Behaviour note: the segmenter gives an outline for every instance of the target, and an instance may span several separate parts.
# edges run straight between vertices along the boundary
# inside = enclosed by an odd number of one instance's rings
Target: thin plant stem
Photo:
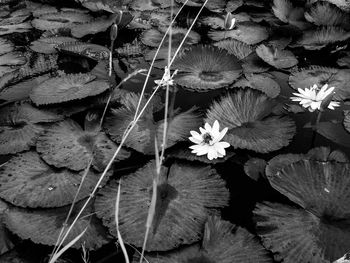
[[[161,47],[168,33],[171,28],[172,25],[175,21],[178,16],[181,12],[183,8],[187,3],[190,0],[186,0],[180,8],[179,10],[171,22],[169,27],[167,29],[158,47],[150,65],[145,81],[143,86],[138,104],[135,111],[134,120],[135,121],[137,114],[141,105],[141,103],[150,75],[153,68],[154,63]]]

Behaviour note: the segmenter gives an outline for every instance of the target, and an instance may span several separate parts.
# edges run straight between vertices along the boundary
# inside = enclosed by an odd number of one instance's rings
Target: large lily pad
[[[45,163],[36,152],[30,151],[15,156],[0,168],[0,197],[17,206],[26,207],[57,207],[70,204],[73,200],[82,178],[84,172],[79,173],[75,173],[65,169],[56,170]],[[93,189],[99,178],[98,174],[90,171],[84,180],[83,184],[78,196],[78,200],[87,197]]]
[[[107,17],[100,17],[92,21],[74,26],[71,29],[71,33],[74,37],[81,38],[89,34],[95,34],[101,32],[106,31],[108,27],[112,25],[116,19],[117,15],[118,14],[114,14]]]
[[[155,216],[150,231],[146,248],[147,251],[165,251],[179,246],[183,244],[191,244],[199,240],[202,236],[202,230],[208,214],[213,210],[227,205],[229,193],[225,186],[225,182],[217,175],[215,171],[208,166],[194,166],[175,163],[169,169],[165,168],[161,169],[160,180],[157,188],[158,193]],[[119,228],[122,236],[125,242],[141,247],[145,231],[145,223],[147,218],[148,210],[151,201],[153,180],[156,171],[155,162],[151,162],[133,174],[121,178],[119,182],[121,187],[119,209]],[[103,223],[109,228],[111,233],[116,236],[115,217],[115,200],[118,190],[118,182],[114,180],[106,187],[101,190],[96,200],[95,205],[97,215],[103,219]]]
[[[292,52],[288,50],[282,50],[262,44],[256,48],[256,51],[257,55],[267,63],[279,69],[284,68],[290,68],[298,64],[298,61]]]
[[[236,57],[232,55],[230,55],[224,50],[208,46],[197,46],[181,54],[174,62],[173,67],[179,71],[175,78],[176,83],[196,91],[205,91],[220,88],[229,85],[241,75],[241,68]]]
[[[90,74],[68,74],[58,77],[52,78],[48,80],[43,82],[38,86],[33,88],[30,97],[35,104],[38,105],[57,103],[65,102],[76,99],[81,99],[86,97],[93,96],[99,94],[103,92],[109,88],[109,82],[101,80],[97,80],[95,76]]]
[[[188,263],[193,262],[211,262],[230,263],[253,262],[267,263],[272,261],[267,252],[261,245],[257,239],[250,233],[246,229],[233,225],[227,221],[222,220],[217,216],[210,216],[205,225],[204,238],[201,246],[197,244],[179,250],[166,253],[150,253],[145,256],[149,262],[166,263],[173,263],[184,262]],[[133,263],[138,262],[135,257]]]
[[[101,60],[105,60],[109,58],[110,53],[109,49],[101,45],[94,44],[90,43],[80,42],[69,42],[65,43],[62,43],[56,46],[56,49],[62,52],[65,52],[70,54],[82,56],[90,58],[96,60],[100,61]]]
[[[231,54],[235,56],[239,59],[241,60],[245,58],[249,55],[254,51],[253,47],[240,41],[233,39],[226,39],[228,40],[224,40],[214,43],[214,45],[220,48],[227,50],[229,54]]]
[[[344,119],[343,123],[346,130],[350,133],[350,110],[345,110],[344,113]]]
[[[50,54],[55,53],[57,52],[56,47],[57,46],[63,43],[72,43],[77,41],[77,40],[71,37],[67,37],[59,36],[58,37],[54,37],[40,38],[32,42],[30,47],[33,51],[41,53]]]
[[[159,97],[158,99],[153,98],[140,119],[136,124],[125,141],[125,146],[132,148],[145,154],[155,154],[154,143],[155,134],[157,135],[158,145],[162,145],[162,137],[164,121],[162,120],[156,122],[154,119],[153,113],[159,110]],[[121,98],[122,107],[113,110],[111,115],[107,117],[104,126],[114,141],[121,142],[124,132],[128,128],[130,123],[133,121],[139,98],[138,94],[130,93]],[[166,145],[166,148],[170,147],[181,141],[187,141],[189,132],[198,128],[202,122],[201,117],[193,109],[187,110],[189,111],[178,113],[168,120],[168,137]],[[141,107],[145,104],[146,100],[142,99]]]
[[[232,30],[222,31],[210,31],[208,35],[209,35],[209,37],[215,41],[219,41],[224,39],[227,38],[232,38],[240,41],[245,43],[249,45],[254,45],[259,43],[267,39],[269,35],[266,28],[256,23],[250,22],[243,22],[239,24]]]
[[[62,227],[70,208],[69,206],[65,207],[52,209],[40,209],[32,210],[15,207],[11,207],[5,214],[5,224],[11,231],[23,239],[29,239],[36,243],[52,246],[54,246],[60,233]],[[110,241],[108,235],[98,219],[93,214],[92,206],[90,203],[75,224],[67,238],[63,243],[63,246],[66,245],[84,231],[87,226],[87,229],[83,236],[73,244],[73,248],[79,249],[83,244],[87,250],[94,250],[99,248]],[[68,227],[72,222],[72,218],[74,218],[83,205],[84,200],[75,205],[71,215],[71,218],[68,222]]]
[[[310,67],[305,69],[301,69],[292,73],[289,77],[289,83],[296,91],[299,87],[304,90],[311,87],[315,84],[319,87],[321,87],[325,84],[327,84],[331,87],[334,87],[334,100],[345,100],[350,98],[350,89],[348,85],[350,81],[350,69],[338,69],[326,67],[314,66]]]
[[[53,125],[42,135],[38,139],[36,146],[38,151],[46,162],[57,167],[65,167],[77,171],[85,169],[93,157],[92,164],[99,170],[103,170],[113,155],[118,146],[110,140],[108,138],[103,132],[93,132],[85,131],[75,122],[69,119]],[[122,160],[128,158],[130,154],[122,148],[115,160]]]
[[[241,89],[236,92],[231,92],[224,95],[217,101],[213,102],[206,114],[205,121],[212,125],[217,119],[222,127],[228,127],[228,131],[223,140],[229,142],[233,147],[247,149],[259,152],[264,153],[276,150],[288,145],[295,133],[295,126],[293,121],[287,117],[275,116],[271,116],[273,108],[276,104],[276,102],[262,93],[251,89],[241,90]]]
[[[14,50],[14,45],[9,41],[3,38],[0,38],[0,55],[8,53]]]

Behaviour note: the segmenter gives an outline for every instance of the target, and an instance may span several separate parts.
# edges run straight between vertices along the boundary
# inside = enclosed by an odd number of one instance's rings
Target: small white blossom
[[[233,13],[227,12],[226,16],[225,17],[224,24],[224,28],[227,30],[232,30],[234,28],[236,21],[235,17],[233,17],[235,16],[231,14]]]
[[[219,124],[216,119],[212,127],[207,123],[205,124],[204,129],[201,126],[199,129],[201,134],[195,131],[190,131],[192,137],[189,137],[189,140],[196,144],[191,146],[188,148],[192,149],[192,153],[194,153],[198,156],[207,154],[207,159],[211,160],[223,157],[227,154],[226,153],[225,149],[231,145],[227,142],[220,142],[227,132],[229,128],[224,128],[220,133],[219,128]]]
[[[171,76],[170,70],[166,65],[165,67],[163,76],[161,80],[157,80],[153,81],[158,85],[161,86],[165,86],[170,85],[170,86],[174,84],[174,82],[173,78],[176,73],[177,75],[177,71],[176,69],[172,75]]]
[[[291,97],[292,102],[293,101],[298,101],[303,107],[308,109],[311,113],[312,112],[316,110],[321,110],[321,106],[323,101],[327,98],[333,93],[334,87],[328,87],[328,84],[326,84],[320,89],[318,88],[316,84],[313,85],[313,86],[308,89],[307,87],[305,90],[298,88],[298,93],[294,93],[292,94],[298,97]],[[328,109],[334,110],[334,107],[336,107],[340,106],[339,102],[331,101],[328,105]]]

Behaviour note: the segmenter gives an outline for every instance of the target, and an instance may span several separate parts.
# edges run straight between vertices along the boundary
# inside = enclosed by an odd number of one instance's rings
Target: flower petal
[[[203,141],[203,138],[198,132],[194,131],[190,131],[190,134],[193,135],[191,136],[197,140],[202,141]]]

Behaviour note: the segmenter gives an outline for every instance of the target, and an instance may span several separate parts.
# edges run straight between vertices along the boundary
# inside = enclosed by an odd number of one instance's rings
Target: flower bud
[[[111,41],[113,41],[117,38],[118,32],[118,28],[117,24],[113,24],[111,27],[110,32],[110,37]]]
[[[232,13],[228,12],[227,13],[225,17],[224,23],[224,27],[226,30],[230,30],[234,28],[236,20],[233,15]]]

